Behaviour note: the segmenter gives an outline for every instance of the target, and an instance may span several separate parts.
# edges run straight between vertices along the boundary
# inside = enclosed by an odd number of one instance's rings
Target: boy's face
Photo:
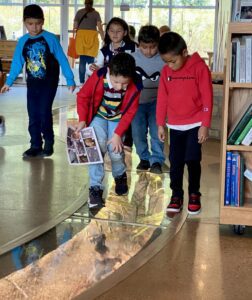
[[[44,21],[43,19],[27,18],[26,20],[25,18],[24,24],[27,30],[31,36],[35,36],[39,35],[42,31],[42,26],[43,28]]]
[[[188,54],[187,49],[184,49],[182,54],[178,55],[171,53],[162,54],[161,57],[166,64],[173,70],[176,71],[180,69],[185,63],[187,59]]]
[[[139,48],[143,55],[147,57],[148,58],[150,58],[157,54],[158,50],[158,44],[156,43],[146,43],[141,41],[139,44]]]
[[[110,77],[110,81],[114,89],[114,90],[118,91],[122,90],[126,90],[131,80],[129,77],[124,77],[120,75],[114,75],[110,74],[109,77]]]

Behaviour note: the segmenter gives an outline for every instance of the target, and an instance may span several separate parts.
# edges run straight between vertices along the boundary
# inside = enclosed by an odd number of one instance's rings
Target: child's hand
[[[86,127],[86,122],[85,121],[81,121],[81,123],[80,121],[76,127],[76,131],[77,133],[81,131],[80,130]]]
[[[202,144],[203,143],[207,140],[209,133],[209,128],[204,126],[201,126],[198,131],[198,143]]]
[[[75,85],[73,86],[68,86],[68,90],[72,92],[70,93],[73,93],[76,87]]]
[[[109,140],[107,144],[112,144],[112,148],[113,152],[117,153],[121,153],[123,150],[123,144],[122,140],[120,136],[116,134],[114,134],[112,138]]]
[[[9,87],[6,83],[1,89],[0,93],[1,91],[1,93],[5,93],[5,92],[9,91],[10,87],[10,85]]]
[[[100,68],[99,67],[98,65],[97,67],[97,65],[93,63],[93,65],[92,63],[89,67],[90,71],[94,72],[95,71]]]
[[[163,126],[158,126],[158,137],[161,142],[164,142],[165,140],[165,131]]]

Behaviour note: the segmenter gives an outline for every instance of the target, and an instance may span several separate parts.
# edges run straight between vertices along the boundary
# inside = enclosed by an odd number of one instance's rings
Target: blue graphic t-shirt
[[[24,45],[23,52],[23,56],[26,62],[27,81],[32,80],[37,80],[35,79],[41,80],[41,79],[54,81],[58,81],[59,73],[59,65],[57,61],[54,56],[50,52],[49,46],[43,36],[36,39],[28,39]]]
[[[26,64],[27,81],[36,80],[43,80],[58,81],[59,73],[59,65],[61,66],[63,74],[66,79],[68,86],[73,86],[75,85],[73,73],[69,65],[66,55],[65,55],[57,37],[53,34],[49,32],[44,30],[40,34],[36,36],[32,36],[28,33],[21,37],[18,42],[15,50],[11,67],[10,73],[6,81],[7,85],[11,86],[21,71],[25,62]]]

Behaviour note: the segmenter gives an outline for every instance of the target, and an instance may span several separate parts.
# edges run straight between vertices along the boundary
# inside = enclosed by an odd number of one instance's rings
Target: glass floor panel
[[[170,196],[168,167],[164,165],[164,173],[159,175],[148,172],[136,173],[136,166],[139,161],[133,147],[133,152],[125,151],[126,158],[129,192],[127,196],[117,196],[114,191],[114,180],[112,176],[109,159],[105,156],[105,163],[106,175],[104,181],[104,196],[106,205],[94,217],[90,217],[87,204],[88,194],[88,188],[84,191],[85,205],[70,217],[51,230],[30,242],[16,248],[0,257],[0,299],[14,299],[22,296],[31,300],[36,294],[45,299],[57,294],[58,299],[71,299],[83,292],[118,269],[159,237],[172,221],[165,214],[165,208]],[[65,143],[66,125],[66,120],[75,118],[74,107],[70,108],[70,113],[67,107],[62,107],[59,114],[54,114],[55,135]],[[73,166],[77,171],[79,167]],[[83,167],[79,170],[83,173]]]

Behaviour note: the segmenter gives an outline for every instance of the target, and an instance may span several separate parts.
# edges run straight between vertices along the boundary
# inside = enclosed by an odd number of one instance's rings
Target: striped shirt
[[[117,91],[113,88],[109,78],[108,72],[105,79],[104,77],[104,93],[102,101],[100,106],[97,112],[97,116],[105,119],[111,121],[118,122],[121,118],[121,114],[120,109],[122,101],[126,91],[124,90]]]

